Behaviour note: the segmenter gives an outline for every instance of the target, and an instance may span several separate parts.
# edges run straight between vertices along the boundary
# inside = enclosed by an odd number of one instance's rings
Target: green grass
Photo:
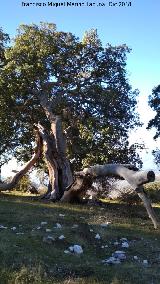
[[[26,196],[6,195],[0,194],[0,224],[7,227],[7,229],[0,229],[0,284],[10,283],[21,284],[35,283],[39,284],[43,283],[72,284],[102,284],[106,283],[119,284],[145,284],[160,284],[160,230],[154,230],[151,222],[148,217],[144,208],[139,205],[129,206],[125,204],[113,203],[105,203],[103,207],[87,205],[72,205],[57,203],[45,203],[41,201],[33,200]],[[110,256],[116,250],[122,250],[121,246],[116,246],[112,243],[125,236],[129,241],[130,245],[126,252],[127,260],[118,265],[110,266],[102,264],[102,260]],[[64,254],[64,252],[69,246],[77,243],[83,247],[84,253],[80,256]],[[57,238],[53,244],[48,244],[43,241],[43,236],[51,235]],[[111,223],[107,228],[103,228],[99,225],[109,220]],[[47,225],[38,230],[36,229],[42,221],[46,221]],[[61,223],[62,229],[54,229],[55,223]],[[145,258],[150,262],[146,268],[142,263]],[[96,240],[95,236],[98,232],[101,236],[101,240]],[[155,209],[160,219],[160,209],[158,206]],[[63,234],[65,236],[65,240],[58,240],[58,237]],[[51,233],[44,232],[46,228],[52,229]],[[79,224],[78,228],[72,229],[73,224]],[[133,259],[134,255],[138,256],[138,262]],[[103,245],[109,245],[104,249],[100,248]],[[11,230],[11,227],[17,227],[15,231]],[[64,217],[58,216],[65,213]],[[16,235],[17,232],[23,234]]]

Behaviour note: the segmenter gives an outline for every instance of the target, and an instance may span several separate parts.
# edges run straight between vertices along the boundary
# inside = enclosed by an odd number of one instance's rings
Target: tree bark
[[[61,199],[62,202],[68,202],[73,203],[71,202],[76,202],[80,201],[88,189],[91,187],[92,183],[92,178],[88,175],[84,176],[80,175],[78,176],[77,174],[75,181],[69,186],[68,190],[65,191],[64,194]]]
[[[29,160],[17,174],[12,178],[11,182],[7,183],[0,183],[0,191],[4,191],[11,190],[15,187],[21,178],[32,168],[39,158],[41,156],[42,152],[42,139],[38,131],[36,131],[36,145],[37,143],[33,157]]]
[[[64,201],[71,201],[75,198],[79,198],[84,193],[85,195],[85,193],[88,188],[81,185],[83,184],[87,182],[88,178],[92,179],[91,180],[95,177],[100,176],[117,176],[122,178],[126,180],[130,185],[138,194],[142,201],[146,209],[148,214],[152,221],[155,229],[159,226],[159,224],[155,213],[152,207],[151,202],[149,198],[145,192],[143,186],[143,184],[147,183],[152,182],[155,180],[155,175],[153,171],[138,171],[136,170],[138,169],[131,165],[113,164],[107,164],[103,165],[97,165],[86,168],[82,171],[76,173],[77,177],[77,179],[69,189],[64,195],[61,200]],[[79,187],[74,185],[78,185],[78,181],[81,176],[81,184],[79,182]],[[86,181],[86,177],[88,177],[87,179]]]
[[[43,197],[48,198],[54,200],[58,200],[63,196],[64,192],[68,186],[72,183],[73,179],[72,174],[70,167],[70,165],[66,157],[66,150],[65,139],[63,135],[60,117],[56,116],[55,120],[51,122],[51,129],[50,133],[43,128],[40,124],[38,126],[40,134],[43,140],[43,150],[46,161],[48,167],[49,177],[49,182],[47,194]]]
[[[62,196],[66,188],[73,182],[73,178],[69,162],[66,156],[66,142],[62,127],[62,122],[60,116],[54,114],[52,109],[53,105],[49,101],[46,93],[42,92],[38,94],[41,105],[49,121],[51,126],[49,134],[39,124],[40,128],[42,139],[43,137],[44,153],[45,157],[48,168],[49,176],[49,180],[48,191],[45,197],[54,200],[59,200]]]

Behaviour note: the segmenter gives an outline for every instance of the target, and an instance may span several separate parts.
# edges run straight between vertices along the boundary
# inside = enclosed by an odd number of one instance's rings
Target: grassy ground
[[[0,224],[7,228],[0,229],[0,284],[10,283],[21,284],[35,283],[39,284],[43,283],[74,284],[100,284],[104,283],[121,284],[125,283],[128,284],[160,284],[160,230],[155,231],[143,207],[138,205],[130,206],[125,204],[111,203],[107,203],[103,206],[79,205],[71,205],[56,203],[46,203],[39,201],[32,200],[28,196],[5,195],[0,194]],[[104,265],[101,261],[111,256],[115,250],[125,250],[127,258],[123,263],[114,265]],[[69,246],[75,244],[82,245],[84,253],[79,256],[71,254],[65,254],[64,252]],[[114,241],[120,242],[121,237],[128,239],[130,248],[122,249],[120,243],[116,247]],[[55,241],[51,244],[43,242],[43,237],[48,235],[55,236]],[[56,223],[60,223],[62,226],[61,230],[54,228]],[[101,224],[107,222],[112,222],[104,229]],[[94,238],[98,232],[101,237],[100,241]],[[160,219],[160,208],[156,207],[156,211]],[[48,222],[40,228],[42,229],[36,229],[40,226],[41,222]],[[65,239],[61,240],[57,239],[60,235],[64,235]],[[143,260],[148,260],[148,266],[143,265]],[[75,224],[79,225],[76,229],[71,227]],[[51,229],[50,233],[46,232],[46,229]],[[134,260],[134,256],[138,256],[138,260]],[[109,246],[104,248],[100,246]],[[15,231],[12,227],[16,227]]]

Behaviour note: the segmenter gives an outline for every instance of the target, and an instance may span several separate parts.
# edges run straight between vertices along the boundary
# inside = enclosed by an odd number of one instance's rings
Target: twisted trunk
[[[65,139],[63,135],[60,117],[56,116],[53,122],[53,120],[52,120],[50,133],[47,131],[39,124],[38,127],[40,134],[43,140],[43,150],[48,169],[49,175],[49,181],[47,194],[43,197],[48,198],[54,200],[59,200],[63,195],[65,190],[68,185],[72,183],[73,180],[69,162],[68,161],[66,157],[66,150]]]
[[[66,157],[66,142],[62,127],[62,123],[61,118],[53,113],[53,105],[49,101],[46,94],[42,92],[38,94],[41,105],[51,125],[49,134],[43,127],[39,125],[39,130],[41,134],[43,141],[43,146],[44,154],[48,168],[49,176],[49,182],[48,189],[47,193],[45,197],[54,200],[59,200],[62,196],[66,188],[70,184],[73,182],[72,174],[69,162]]]

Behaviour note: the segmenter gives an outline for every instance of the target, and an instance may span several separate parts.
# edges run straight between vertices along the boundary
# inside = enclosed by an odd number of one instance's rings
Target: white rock
[[[122,244],[122,248],[128,248],[129,246],[128,242],[123,242]]]
[[[41,226],[47,225],[47,222],[41,222]]]
[[[106,246],[102,245],[101,248],[104,249],[105,247]]]
[[[58,223],[57,222],[55,228],[59,229],[62,228],[62,225]]]
[[[146,265],[148,265],[148,260],[143,260],[143,264]]]
[[[61,240],[65,239],[65,236],[63,235],[59,236],[58,238]]]
[[[135,260],[138,260],[138,257],[137,256],[133,256],[134,261]]]
[[[65,217],[65,214],[59,214],[60,217]]]
[[[17,232],[16,235],[24,235],[24,233],[22,232]]]
[[[69,247],[69,251],[76,254],[82,254],[83,252],[83,250],[81,246],[79,245],[74,245]]]
[[[50,244],[51,244],[55,241],[54,237],[48,235],[47,237],[43,237],[43,242]]]
[[[47,228],[46,231],[47,232],[51,232],[52,230]]]
[[[0,229],[6,229],[8,228],[2,225],[0,225]]]
[[[77,254],[82,254],[83,252],[83,250],[81,246],[79,245],[74,245],[73,248],[74,253]]]
[[[96,234],[95,239],[101,239],[100,235],[98,234]]]
[[[115,241],[114,244],[116,246],[120,243],[117,241]]]
[[[126,258],[125,252],[123,251],[116,251],[111,255],[114,257],[119,259],[120,260],[125,260]]]
[[[115,250],[115,253],[120,254],[125,254],[126,252],[125,251],[121,251],[117,250],[116,252]]]
[[[121,263],[120,259],[113,257],[109,257],[109,258],[102,261],[102,263],[107,264],[120,264]]]
[[[125,242],[129,241],[126,239],[128,238],[121,238],[120,241]]]
[[[70,252],[73,252],[74,251],[74,247],[72,246],[69,247]]]
[[[39,226],[35,229],[40,230],[42,228]]]
[[[16,227],[12,227],[11,230],[15,231],[16,229]]]
[[[105,245],[106,248],[108,248],[108,245]]]
[[[91,232],[93,232],[93,229],[88,230]]]
[[[66,254],[70,254],[70,251],[66,250],[64,250],[65,255]]]

